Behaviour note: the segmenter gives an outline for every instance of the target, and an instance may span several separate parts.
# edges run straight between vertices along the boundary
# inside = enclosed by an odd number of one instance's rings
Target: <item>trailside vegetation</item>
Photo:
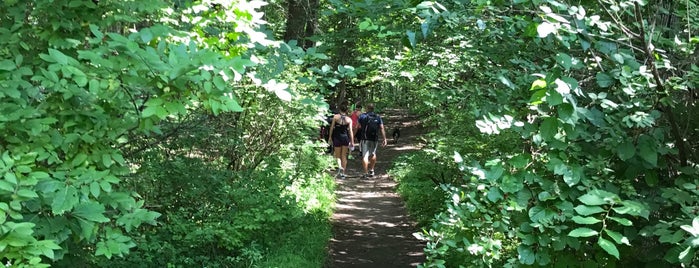
[[[425,150],[407,158],[392,169],[400,181],[399,190],[423,227],[416,235],[426,242],[427,267],[601,267],[643,267],[696,266],[699,235],[699,186],[697,144],[697,94],[699,47],[696,1],[524,1],[450,1],[422,2],[404,11],[414,15],[414,23],[406,26],[405,50],[381,67],[393,70],[387,79],[404,95],[421,101],[411,103],[413,109],[424,114],[424,125],[433,130],[426,138]],[[400,101],[386,94],[386,102]]]
[[[421,152],[403,157],[391,172],[399,181],[399,190],[421,227],[415,235],[425,242],[426,267],[640,267],[697,266],[699,242],[698,118],[699,46],[698,0],[668,1],[623,0],[323,1],[125,0],[5,0],[0,3],[0,263],[14,267],[193,267],[322,267],[329,238],[334,183],[325,172],[330,163],[316,137],[329,103],[375,101],[378,107],[402,106],[422,115],[424,126],[430,129]]]
[[[252,267],[256,266],[321,267],[330,233],[329,217],[333,199],[333,181],[323,172],[329,163],[315,140],[316,130],[327,108],[316,80],[327,79],[306,70],[325,55],[276,40],[268,31],[260,9],[265,2],[199,1],[136,1],[43,0],[37,1],[2,1],[0,8],[0,263],[12,267]]]

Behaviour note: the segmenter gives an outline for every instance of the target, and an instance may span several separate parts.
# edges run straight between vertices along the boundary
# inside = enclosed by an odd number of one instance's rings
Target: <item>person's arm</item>
[[[387,144],[387,140],[384,128],[384,126],[382,123],[380,126],[381,133],[383,138],[382,145],[382,146],[386,146]]]
[[[332,144],[331,139],[332,141],[332,134],[333,132],[336,119],[334,115],[333,118],[333,119],[330,126],[328,139],[328,143],[331,144]]]
[[[354,147],[354,130],[352,124],[353,124],[352,120],[350,120],[349,125],[349,129],[348,131],[350,135],[350,147]]]

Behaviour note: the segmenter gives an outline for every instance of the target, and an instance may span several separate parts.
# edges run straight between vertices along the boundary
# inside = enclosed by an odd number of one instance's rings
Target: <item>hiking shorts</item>
[[[361,140],[361,151],[363,155],[363,158],[367,158],[372,156],[376,154],[376,151],[378,147],[378,141],[366,140]]]
[[[332,142],[333,140],[333,145],[334,147],[338,147],[349,146],[350,142],[349,137],[344,135],[337,137],[333,137]]]

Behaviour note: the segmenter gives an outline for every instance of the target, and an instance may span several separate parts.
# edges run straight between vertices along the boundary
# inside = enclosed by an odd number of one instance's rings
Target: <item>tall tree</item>
[[[320,5],[319,0],[288,0],[287,5],[287,13],[286,30],[284,36],[284,41],[297,40],[299,45],[308,48],[313,46],[313,41],[309,38],[314,35],[318,26],[318,9]]]

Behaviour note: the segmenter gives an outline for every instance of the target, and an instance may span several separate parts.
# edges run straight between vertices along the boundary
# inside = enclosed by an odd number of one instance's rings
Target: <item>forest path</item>
[[[424,132],[417,117],[409,114],[404,109],[387,109],[380,114],[385,124],[388,145],[377,150],[376,176],[369,179],[362,179],[363,169],[357,152],[353,152],[353,159],[348,160],[347,172],[348,178],[344,179],[337,178],[337,204],[333,217],[333,237],[330,242],[328,259],[325,268],[362,267],[372,268],[397,267],[415,267],[424,261],[423,244],[411,234],[417,231],[414,221],[409,218],[402,199],[395,190],[397,184],[386,172],[398,156],[422,148],[418,139]],[[393,143],[392,132],[395,127],[400,127],[401,136],[397,143]]]

